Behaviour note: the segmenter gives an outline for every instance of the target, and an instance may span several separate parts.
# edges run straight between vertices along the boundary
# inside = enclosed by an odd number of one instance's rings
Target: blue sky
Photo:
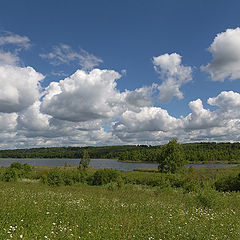
[[[239,83],[240,73],[240,1],[231,1],[215,0],[211,1],[171,0],[150,0],[112,1],[108,0],[68,1],[59,0],[45,1],[8,0],[0,2],[0,148],[8,148],[42,146],[141,144],[159,145],[173,138],[178,138],[180,142],[207,141],[239,141],[240,87]]]

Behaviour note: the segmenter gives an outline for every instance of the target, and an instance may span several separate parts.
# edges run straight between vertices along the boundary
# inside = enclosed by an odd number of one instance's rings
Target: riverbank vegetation
[[[161,154],[162,150],[164,149],[164,145],[158,146],[136,145],[128,145],[124,146],[117,146],[95,147],[63,147],[41,148],[26,149],[6,150],[0,150],[0,158],[75,158],[79,159],[83,157],[84,150],[88,151],[90,158],[115,158],[121,161],[140,162],[158,162],[158,159]],[[181,144],[183,153],[187,163],[240,163],[240,143],[227,143],[205,142],[200,143],[195,143]]]
[[[207,186],[214,190],[225,192],[240,191],[240,166],[234,167],[188,167],[182,168],[176,173],[166,172],[160,172],[156,169],[137,169],[134,171],[128,172],[111,169],[80,168],[76,167],[31,167],[28,163],[23,164],[17,163],[12,163],[10,167],[0,167],[0,181],[8,182],[25,181],[26,179],[40,182],[50,186],[59,186],[63,185],[67,186],[82,184],[93,186],[109,185],[108,188],[120,188],[124,185],[138,185],[163,188],[169,187],[174,188],[180,188],[186,192],[197,191],[204,189]]]
[[[239,223],[240,215],[240,167],[216,168],[185,168],[177,173],[163,173],[151,169],[129,172],[125,172],[109,169],[100,169],[88,168],[84,170],[76,167],[30,167],[26,165],[13,164],[7,168],[0,168],[0,239],[106,239],[185,239],[225,239],[238,240],[240,236],[240,227]],[[239,189],[229,189],[233,182]]]

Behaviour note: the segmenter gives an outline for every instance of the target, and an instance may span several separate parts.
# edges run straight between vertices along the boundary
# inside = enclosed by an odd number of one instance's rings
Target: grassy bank
[[[87,239],[91,240],[108,239],[148,239],[183,239],[227,239],[236,240],[240,239],[240,192],[234,192],[232,188],[240,189],[240,167],[199,168],[189,167],[175,174],[164,174],[152,169],[143,169],[131,172],[122,172],[114,170],[100,170],[92,168],[85,170],[79,170],[75,167],[36,167],[32,169],[27,165],[14,164],[10,168],[0,168],[0,218],[0,239]]]
[[[51,187],[39,183],[25,182],[6,183],[0,182],[0,239],[115,239],[213,239],[225,239],[238,240],[240,237],[240,227],[239,223],[240,215],[240,193],[220,193],[213,191],[200,195],[196,193],[184,193],[181,189],[177,189],[170,188],[166,189],[129,185],[117,190],[109,190],[105,187],[88,186],[82,185],[68,187],[64,186],[58,187]],[[206,207],[205,201],[213,201],[212,207]]]

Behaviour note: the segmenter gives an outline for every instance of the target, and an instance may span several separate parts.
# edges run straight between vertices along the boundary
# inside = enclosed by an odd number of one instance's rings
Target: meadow
[[[38,179],[34,177],[28,178],[20,178],[16,181],[11,182],[0,182],[0,239],[110,239],[197,239],[227,239],[236,240],[240,239],[240,193],[235,191],[231,192],[221,192],[214,189],[211,184],[215,178],[224,173],[224,169],[202,169],[196,170],[191,169],[183,174],[190,176],[196,180],[205,177],[201,187],[196,183],[194,189],[185,184],[177,186],[169,184],[162,185],[148,184],[147,179],[159,179],[160,174],[151,170],[122,173],[123,184],[112,182],[99,186],[95,186],[84,183],[76,183],[69,186],[63,184],[59,186],[44,184]],[[50,168],[33,168],[34,176],[38,176],[51,172]],[[239,172],[239,168],[230,168],[231,174]],[[62,168],[57,170],[64,172],[77,169]],[[88,169],[89,176],[93,176],[96,170]],[[176,184],[176,180],[172,181]]]

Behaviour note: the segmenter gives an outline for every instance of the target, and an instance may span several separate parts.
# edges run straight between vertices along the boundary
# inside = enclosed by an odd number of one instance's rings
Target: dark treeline
[[[148,148],[147,146],[137,145],[138,146],[132,145],[128,145],[124,146],[116,146],[94,147],[58,147],[38,148],[24,149],[4,150],[0,150],[0,158],[76,158],[78,159],[83,157],[84,150],[87,150],[88,154],[89,154],[90,158],[103,158],[110,159],[119,158],[122,153],[126,151],[130,151],[137,150],[144,148]]]
[[[90,158],[116,158],[122,161],[132,161],[153,162],[157,162],[162,150],[165,145],[158,146],[136,145],[127,145],[123,146],[116,146],[94,147],[61,147],[39,148],[26,149],[6,150],[0,150],[0,158],[82,158],[84,150],[88,151]],[[181,144],[185,157],[187,162],[227,162],[231,163],[240,162],[240,143],[226,143],[204,142],[199,143],[193,143]]]
[[[221,162],[236,163],[240,162],[240,143],[227,143],[205,142],[199,143],[193,143],[181,144],[184,155],[187,162],[191,163],[204,163],[209,162],[214,163]],[[120,155],[119,160],[124,161],[135,161],[154,162],[158,162],[159,156],[161,152],[164,145],[153,148],[147,148],[135,149],[131,151],[125,151]]]

